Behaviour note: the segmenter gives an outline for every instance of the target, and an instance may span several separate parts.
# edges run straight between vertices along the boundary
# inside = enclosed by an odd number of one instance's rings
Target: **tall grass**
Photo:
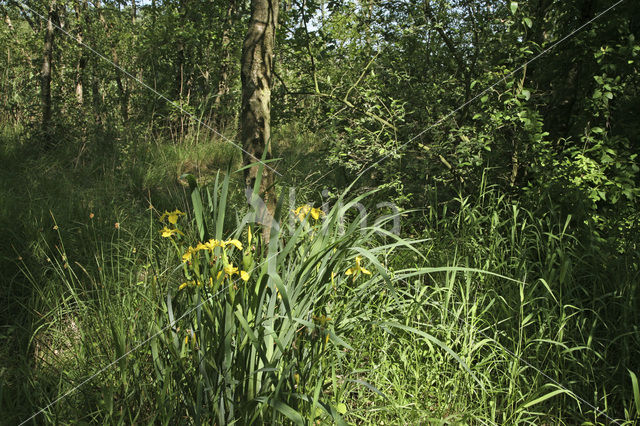
[[[30,423],[294,423],[479,424],[542,423],[555,424],[637,422],[640,409],[638,382],[640,338],[637,326],[639,262],[637,253],[600,239],[584,239],[589,227],[550,211],[534,213],[493,188],[483,188],[480,194],[434,203],[424,210],[402,213],[403,225],[418,239],[412,240],[386,232],[384,223],[366,227],[352,206],[357,202],[378,201],[376,192],[355,197],[345,192],[317,219],[308,211],[297,219],[282,197],[276,214],[280,224],[265,245],[254,211],[247,210],[233,174],[212,174],[202,168],[201,186],[191,177],[189,189],[175,184],[175,173],[194,171],[181,168],[147,170],[140,166],[171,151],[173,166],[188,155],[169,145],[131,155],[129,165],[101,175],[88,163],[71,171],[54,155],[44,159],[24,155],[26,147],[4,144],[3,159],[16,167],[1,171],[8,182],[25,182],[27,198],[21,201],[11,183],[1,187],[3,227],[11,233],[12,248],[2,247],[6,285],[2,296],[13,303],[4,309],[3,339],[9,343],[1,353],[0,409],[9,423],[18,423],[44,408]],[[176,208],[188,213],[173,224],[161,212]],[[230,242],[206,249],[197,245],[212,240]],[[182,231],[164,239],[159,232],[165,227]],[[56,182],[40,177],[43,166]],[[191,259],[182,258],[192,248]]]

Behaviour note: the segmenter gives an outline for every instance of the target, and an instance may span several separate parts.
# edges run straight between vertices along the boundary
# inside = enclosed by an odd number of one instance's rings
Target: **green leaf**
[[[389,399],[388,397],[374,386],[365,381],[358,379],[347,379],[348,382],[359,384],[366,387],[367,388],[385,399]]]
[[[229,180],[230,172],[227,168],[227,172],[224,177],[220,193],[220,197],[216,207],[217,207],[217,211],[213,213],[218,215],[217,216],[215,234],[215,239],[222,239],[225,215],[227,208],[227,197],[229,185]],[[218,176],[216,176],[216,183],[218,180]],[[217,190],[218,185],[214,186]],[[218,195],[216,190],[216,196]]]
[[[519,408],[524,409],[525,409],[532,406],[542,402],[555,396],[561,393],[571,394],[570,393],[570,392],[566,390],[562,389],[558,389],[554,391],[553,391],[525,404]]]
[[[346,414],[347,410],[347,408],[345,404],[343,403],[339,403],[336,408],[338,413],[342,415]]]
[[[523,21],[525,25],[529,28],[532,28],[532,20],[529,18],[524,18]]]
[[[482,99],[480,99],[482,103],[486,103],[488,99],[488,95],[484,95],[484,96],[480,98]]]
[[[303,417],[295,410],[292,407],[277,399],[270,400],[270,405],[289,419],[296,424],[300,424],[300,425],[304,424]]]
[[[526,89],[523,89],[522,92],[522,94],[526,100],[529,100],[530,98],[530,91]]]
[[[204,217],[205,211],[203,205],[199,187],[194,176],[190,174],[183,174],[180,178],[187,181],[189,185],[194,215],[196,220],[200,241],[205,241],[209,239]]]
[[[511,2],[510,5],[510,9],[512,14],[515,14],[517,10],[518,6],[518,2]]]
[[[640,415],[640,388],[639,388],[637,376],[630,370],[628,370],[631,378],[634,398],[634,402],[636,411],[636,414]]]

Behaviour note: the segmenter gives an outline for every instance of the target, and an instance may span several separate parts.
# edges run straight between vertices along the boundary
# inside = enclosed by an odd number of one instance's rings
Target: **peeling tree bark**
[[[271,90],[273,82],[273,52],[278,15],[279,0],[252,0],[251,7],[251,18],[243,46],[241,65],[242,93],[242,101],[240,121],[241,133],[241,140],[245,151],[243,158],[245,165],[271,158],[270,133],[270,108]],[[259,191],[269,213],[273,215],[276,202],[273,171],[270,166],[264,166]],[[258,166],[245,170],[245,183],[248,188],[253,188],[256,182]],[[268,239],[268,225],[263,235]]]

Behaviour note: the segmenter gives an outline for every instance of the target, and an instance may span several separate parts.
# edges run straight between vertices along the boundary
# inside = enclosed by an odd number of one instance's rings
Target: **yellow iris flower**
[[[165,211],[161,217],[160,220],[162,221],[166,218],[168,218],[168,222],[173,225],[177,224],[177,222],[180,216],[184,216],[187,214],[183,212],[182,212],[177,209],[172,212]]]
[[[223,273],[225,274],[225,278],[231,279],[234,275],[238,274],[243,281],[247,282],[250,278],[250,274],[243,270],[240,270],[232,264],[228,264],[223,267],[223,270],[218,271],[216,279],[219,280]]]
[[[191,281],[183,282],[178,288],[179,291],[187,287],[193,287],[198,286],[202,287],[203,285],[202,281],[196,280],[189,280]],[[213,284],[213,280],[210,276],[209,279],[209,285],[212,286]]]
[[[228,264],[223,267],[224,271],[227,276],[232,277],[233,275],[238,273],[238,268],[233,266],[233,264]]]
[[[217,247],[222,247],[222,242],[218,240],[214,239],[210,239],[210,240],[204,243],[204,245],[208,250],[212,251]]]
[[[365,268],[361,266],[362,256],[357,256],[355,260],[356,262],[355,266],[352,267],[348,269],[345,273],[347,276],[352,275],[352,278],[354,282],[358,275],[362,274],[371,275],[371,272]]]
[[[171,229],[165,226],[160,232],[161,232],[161,236],[164,238],[168,238],[173,236],[174,235],[180,235],[184,236],[184,233],[177,229]]]
[[[236,239],[232,239],[234,240],[228,240],[222,243],[224,248],[225,247],[228,245],[231,245],[236,247],[237,249],[242,250],[243,247],[240,241]]]
[[[183,261],[186,262],[190,262],[192,259],[194,253],[197,253],[198,250],[190,246],[187,250],[182,256]]]
[[[314,220],[318,220],[322,216],[325,214],[321,209],[317,208],[312,208],[310,205],[307,204],[300,206],[296,209],[292,211],[297,217],[302,222],[309,213]]]

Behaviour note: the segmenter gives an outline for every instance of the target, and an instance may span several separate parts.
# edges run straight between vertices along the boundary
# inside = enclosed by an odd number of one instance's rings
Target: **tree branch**
[[[452,40],[440,25],[437,24],[436,19],[430,4],[429,0],[426,0],[424,4],[424,10],[425,16],[429,22],[430,21],[435,24],[434,27],[445,43],[445,44],[452,54],[454,59],[461,70],[466,77],[468,72],[468,68],[464,62],[463,59],[457,50]]]

